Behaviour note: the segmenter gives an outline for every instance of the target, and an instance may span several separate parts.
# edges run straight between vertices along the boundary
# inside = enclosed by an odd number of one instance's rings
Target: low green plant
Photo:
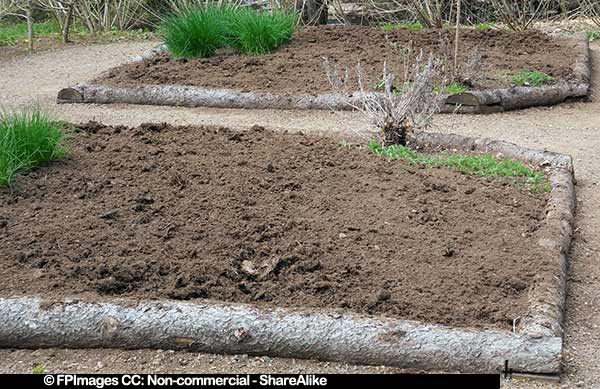
[[[40,364],[39,364],[33,368],[32,373],[33,374],[45,374],[47,371],[44,365]]]
[[[215,54],[217,49],[227,44],[227,29],[228,21],[236,10],[226,7],[211,6],[204,8],[185,9],[182,13],[168,16],[161,23],[159,30],[163,40],[169,52],[176,58],[182,58],[209,57]]]
[[[0,46],[13,46],[27,42],[27,25],[24,21],[10,24],[0,23]],[[114,29],[109,31],[100,31],[95,34],[95,38],[106,38],[101,40],[112,41],[126,39],[150,39],[154,38],[153,32],[145,29],[131,29],[126,31]],[[57,41],[62,41],[62,31],[56,22],[50,21],[34,24],[34,33],[36,37],[42,37],[51,38]],[[85,27],[77,24],[71,25],[70,36],[81,39],[86,39],[92,36],[91,32]]]
[[[18,44],[19,42],[27,39],[27,24],[24,22],[17,22],[19,23],[4,24],[0,24],[0,46],[12,46]],[[60,33],[60,27],[54,22],[49,21],[47,22],[34,24],[34,34],[41,36],[47,36]]]
[[[255,55],[261,55],[272,51],[284,43],[290,40],[296,28],[297,16],[295,13],[282,10],[264,11],[260,11],[247,7],[238,9],[232,14],[227,27],[227,38],[228,44],[242,54]]]
[[[393,145],[385,147],[376,141],[369,142],[369,149],[376,154],[380,156],[392,159],[401,159],[413,164],[422,165],[428,167],[444,167],[459,171],[465,174],[487,177],[517,177],[524,178],[527,184],[532,184],[531,188],[539,191],[552,189],[545,182],[545,177],[544,173],[528,167],[518,160],[498,159],[488,154],[474,155],[470,155],[450,153],[431,155],[415,151],[401,145]]]
[[[480,30],[485,30],[495,28],[496,24],[495,22],[484,22],[474,25],[474,27],[475,29]]]
[[[600,31],[587,31],[586,34],[588,41],[592,42],[600,38]]]
[[[458,94],[463,93],[467,91],[467,87],[463,84],[459,82],[452,82],[444,87],[443,89],[445,93],[452,94]],[[437,93],[440,93],[442,89],[440,86],[434,86],[433,90]]]
[[[63,125],[42,111],[38,106],[30,110],[0,113],[0,186],[6,186],[10,184],[18,171],[38,166],[45,162],[62,158],[65,153],[63,142],[64,136],[62,130]]]
[[[395,23],[387,22],[380,25],[380,27],[385,31],[390,31],[398,29],[420,30],[424,29],[423,25],[422,24],[418,22],[412,23]]]
[[[457,82],[453,82],[445,86],[445,92],[451,94],[457,94],[464,93],[467,89],[467,88],[464,84]]]
[[[547,83],[552,82],[554,78],[542,72],[538,71],[522,71],[512,76],[512,81],[515,85],[522,86],[540,86]]]

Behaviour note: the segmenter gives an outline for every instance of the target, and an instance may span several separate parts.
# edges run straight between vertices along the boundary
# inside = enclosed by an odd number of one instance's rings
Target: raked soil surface
[[[0,242],[4,260],[0,262],[0,296],[42,295],[48,298],[81,297],[95,299],[115,296],[133,298],[164,298],[194,301],[212,300],[253,304],[271,307],[324,308],[464,327],[512,329],[515,320],[527,314],[529,297],[536,286],[554,275],[552,252],[536,243],[545,237],[546,192],[531,192],[519,178],[490,178],[467,175],[445,168],[427,168],[377,156],[363,145],[341,147],[336,139],[314,135],[277,133],[258,126],[246,131],[201,127],[145,124],[138,127],[106,126],[91,121],[70,135],[68,158],[18,176],[13,188],[0,189]]]
[[[600,159],[596,156],[600,145],[600,99],[594,96],[591,102],[571,103],[549,108],[541,108],[484,116],[453,116],[443,115],[436,117],[435,130],[508,140],[527,147],[547,149],[570,154],[574,157],[577,181],[577,228],[569,271],[562,382],[518,380],[506,383],[506,387],[565,387],[600,387],[600,172]],[[176,124],[212,124],[246,129],[258,123],[268,128],[329,134],[334,133],[350,138],[360,137],[369,126],[358,114],[353,112],[249,110],[134,106],[54,105],[56,93],[62,87],[91,80],[100,73],[124,62],[151,47],[152,43],[144,42],[69,48],[18,59],[0,60],[0,100],[2,104],[23,105],[38,101],[50,110],[73,123],[97,119],[113,124],[138,125],[144,122],[165,121]],[[4,350],[0,351],[0,372],[29,372],[38,364],[44,364],[51,371],[149,371],[174,372],[178,371],[247,372],[393,372],[397,369],[275,358],[260,358],[241,356],[224,356],[181,352],[173,353],[150,350],[127,351],[119,350]],[[592,43],[592,55],[595,70],[600,68],[600,44]],[[600,72],[594,71],[594,86],[600,85]]]
[[[382,77],[384,66],[396,75],[402,75],[414,66],[414,57],[422,51],[425,63],[430,54],[442,59],[445,64],[452,63],[454,31],[449,29],[416,31],[405,29],[385,31],[379,28],[361,26],[312,26],[298,30],[291,41],[271,53],[261,56],[240,55],[228,49],[221,49],[214,57],[193,59],[175,59],[165,53],[151,61],[124,65],[110,70],[94,82],[121,87],[162,84],[188,85],[215,88],[225,88],[246,91],[263,91],[286,95],[331,93],[332,87],[327,78],[326,66],[332,76],[334,69],[345,82],[342,88],[353,91],[358,89],[357,63],[361,65],[361,77],[364,88],[369,89],[378,84]],[[516,33],[511,31],[494,29],[482,30],[469,29],[462,32],[459,56],[463,77],[468,78],[472,89],[510,86],[512,75],[524,70],[542,71],[557,80],[570,80],[577,55],[576,41],[549,36],[537,30]],[[409,47],[413,49],[409,52],[404,51]]]

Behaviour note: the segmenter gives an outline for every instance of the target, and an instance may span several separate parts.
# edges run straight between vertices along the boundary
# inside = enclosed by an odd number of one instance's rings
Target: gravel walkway
[[[516,112],[483,116],[440,116],[437,121],[437,131],[503,139],[534,148],[543,148],[570,154],[574,157],[578,184],[578,225],[570,270],[563,374],[560,387],[600,387],[600,160],[595,156],[600,147],[600,98],[590,103],[570,103],[551,108],[539,108]],[[368,126],[357,113],[337,113],[321,111],[265,111],[136,106],[55,105],[54,100],[58,89],[90,78],[109,68],[140,54],[151,42],[137,42],[81,47],[74,47],[15,60],[0,61],[0,106],[29,104],[35,101],[69,121],[101,120],[105,122],[133,125],[150,121],[165,121],[173,123],[214,124],[243,129],[257,123],[272,128],[322,133],[336,132],[349,137]],[[201,371],[260,372],[264,371],[343,372],[393,372],[390,368],[348,366],[341,364],[280,359],[163,352],[152,350],[125,351],[117,350],[22,350],[0,350],[0,372],[29,371],[40,362],[51,371]],[[542,387],[559,385],[543,381],[527,382],[517,381],[508,386]],[[592,44],[595,69],[600,66],[600,44]],[[600,73],[596,72],[594,85],[600,85]]]

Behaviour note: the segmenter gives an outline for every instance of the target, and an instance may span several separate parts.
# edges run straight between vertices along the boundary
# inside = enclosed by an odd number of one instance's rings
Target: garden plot
[[[166,52],[159,51],[145,56],[146,60],[127,64],[110,70],[88,84],[62,90],[58,95],[59,102],[127,103],[168,105],[258,108],[280,108],[351,109],[358,104],[357,96],[358,84],[356,66],[360,62],[363,75],[362,80],[366,92],[378,93],[385,63],[390,72],[398,76],[404,74],[404,59],[413,58],[422,49],[425,55],[431,53],[449,65],[453,62],[454,30],[420,30],[398,29],[387,31],[373,27],[351,26],[318,26],[300,28],[289,42],[270,53],[256,56],[242,55],[229,48],[220,49],[212,56],[205,58],[174,58]],[[552,37],[535,30],[516,32],[492,29],[484,30],[466,29],[462,31],[459,55],[459,76],[446,87],[440,86],[439,93],[447,96],[440,109],[445,112],[491,112],[560,103],[566,99],[588,96],[589,88],[589,47],[585,37],[568,38]],[[325,71],[328,66],[346,81],[340,90],[333,91]],[[402,80],[398,79],[397,92],[402,93]],[[405,52],[410,46],[412,54]]]
[[[0,268],[0,347],[154,347],[315,358],[429,369],[499,372],[507,359],[514,370],[556,374],[560,365],[566,254],[570,245],[573,202],[571,158],[551,153],[531,151],[506,143],[424,133],[413,134],[410,143],[422,153],[400,147],[360,146],[316,136],[270,132],[259,127],[241,133],[225,129],[146,124],[136,128],[83,124],[71,135],[69,159],[18,175],[14,187],[0,191],[0,240],[4,253]],[[478,153],[483,151],[527,162],[503,161]],[[460,156],[441,150],[465,150],[472,153]]]

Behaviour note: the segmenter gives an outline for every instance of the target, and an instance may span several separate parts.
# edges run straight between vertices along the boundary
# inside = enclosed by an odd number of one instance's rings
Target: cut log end
[[[82,102],[83,100],[83,94],[79,91],[73,88],[63,88],[65,89],[61,89],[58,93],[57,99],[57,103],[69,103]]]
[[[471,93],[465,92],[462,93],[451,95],[446,98],[446,104],[454,105],[471,106],[479,106],[481,103],[479,98],[475,95]]]

